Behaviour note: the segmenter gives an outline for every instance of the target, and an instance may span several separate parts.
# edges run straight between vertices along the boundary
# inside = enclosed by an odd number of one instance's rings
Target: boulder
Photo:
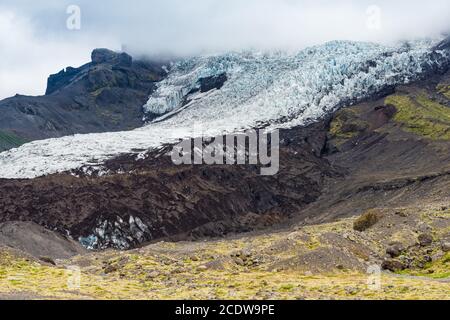
[[[386,259],[382,264],[382,269],[384,270],[388,270],[394,272],[401,271],[405,269],[406,267],[403,262],[393,259]]]
[[[402,244],[400,243],[395,243],[391,245],[386,249],[386,252],[390,257],[395,258],[401,255],[401,254],[404,250],[404,248]]]
[[[424,233],[419,235],[418,239],[420,246],[424,247],[429,246],[433,243],[433,237],[431,235],[427,233]]]
[[[105,266],[103,270],[105,274],[108,274],[113,273],[118,271],[118,267],[115,265],[114,265],[109,264]]]
[[[450,242],[449,240],[445,240],[441,242],[441,247],[442,251],[446,252],[450,252]]]
[[[56,263],[52,258],[48,257],[39,257],[39,260],[45,263],[56,266]]]
[[[131,67],[133,61],[131,56],[125,53],[117,53],[113,51],[106,49],[94,49],[91,55],[92,64],[97,65],[97,64],[108,63],[114,65],[116,65],[126,67]]]

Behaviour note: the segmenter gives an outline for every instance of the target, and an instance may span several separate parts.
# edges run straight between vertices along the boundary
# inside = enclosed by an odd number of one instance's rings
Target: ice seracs
[[[447,51],[431,51],[437,41],[426,40],[390,47],[369,43],[345,42],[333,42],[303,50],[294,54],[279,52],[266,53],[256,52],[233,53],[192,58],[181,61],[171,67],[168,77],[158,84],[158,88],[144,107],[145,113],[158,116],[157,120],[133,131],[110,133],[79,135],[33,142],[0,154],[0,178],[29,178],[73,169],[88,165],[100,166],[105,160],[124,153],[130,153],[135,149],[146,149],[178,141],[179,138],[194,137],[193,128],[201,123],[204,135],[213,136],[265,125],[269,128],[287,128],[311,122],[341,106],[366,98],[390,86],[411,82],[425,73],[439,68],[448,61]],[[200,94],[196,92],[200,79],[215,76],[226,74],[227,79],[220,89]]]

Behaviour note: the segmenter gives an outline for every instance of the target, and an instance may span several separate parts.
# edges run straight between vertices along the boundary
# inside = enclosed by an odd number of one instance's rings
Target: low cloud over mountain
[[[36,2],[4,0],[0,6],[0,46],[6,49],[0,62],[0,99],[17,93],[30,94],[44,93],[45,87],[42,79],[69,64],[85,62],[94,47],[107,47],[118,50],[124,44],[131,53],[187,55],[210,52],[237,50],[252,48],[265,49],[297,49],[335,39],[383,42],[390,42],[407,38],[434,36],[446,30],[450,14],[450,3],[445,0],[432,0],[427,2],[402,0],[393,2],[385,0],[373,1],[356,1],[346,0],[337,2],[300,0],[251,0],[243,1],[235,0],[223,1],[205,0],[183,1],[179,0],[159,1],[153,0],[147,1],[137,0],[131,5],[122,1],[114,0],[107,3],[81,0],[76,3],[81,8],[81,30],[71,31],[66,28],[67,7],[75,3],[69,0],[54,2],[49,0]]]

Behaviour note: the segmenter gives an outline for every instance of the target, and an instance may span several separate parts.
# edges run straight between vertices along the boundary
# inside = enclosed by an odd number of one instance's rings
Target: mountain
[[[393,47],[351,42],[333,42],[294,54],[247,52],[198,57],[177,61],[153,86],[150,94],[139,109],[145,122],[135,130],[70,136],[31,142],[0,155],[0,274],[24,274],[23,279],[0,277],[0,298],[5,291],[6,296],[86,298],[207,298],[211,299],[332,298],[424,298],[447,299],[450,252],[450,58],[448,42],[418,41]],[[210,137],[246,128],[265,130],[280,129],[280,170],[275,176],[260,176],[260,165],[174,165],[170,156],[173,145],[183,138],[201,134]],[[64,92],[85,76],[83,71],[66,70],[62,75],[49,78],[49,98]],[[94,55],[92,65],[129,64],[130,57],[101,50],[107,57]],[[82,272],[83,282],[77,290],[59,290],[68,280],[60,274],[74,267]],[[380,288],[368,286],[368,273],[381,282]],[[79,244],[92,251],[85,255]],[[192,130],[201,124],[203,131]]]
[[[113,247],[125,249],[151,241],[163,239],[181,240],[221,236],[228,234],[267,228],[294,220],[301,222],[320,223],[343,217],[357,215],[373,207],[393,206],[430,201],[439,194],[440,201],[446,201],[450,195],[450,101],[445,90],[450,84],[450,72],[409,85],[397,87],[392,94],[339,110],[331,116],[305,127],[281,130],[280,169],[278,175],[261,177],[256,166],[229,166],[187,165],[175,166],[171,161],[169,153],[171,146],[147,152],[138,159],[134,154],[125,155],[106,161],[101,172],[78,170],[26,180],[11,179],[0,182],[0,209],[3,213],[0,221],[17,220],[31,220],[50,229],[69,234],[91,248],[104,248]]]
[[[264,127],[268,129],[287,128],[307,125],[345,105],[350,105],[379,94],[392,92],[394,86],[414,81],[432,74],[440,73],[448,67],[448,50],[435,50],[436,41],[417,41],[390,47],[375,44],[339,41],[306,49],[296,53],[266,53],[254,52],[232,53],[180,60],[172,66],[167,77],[156,84],[156,89],[145,104],[146,123],[142,127],[129,131],[78,135],[29,143],[14,151],[0,154],[0,178],[29,178],[91,166],[99,171],[106,160],[125,153],[134,153],[138,155],[141,151],[176,142],[181,138],[201,135],[215,136],[244,129]],[[192,132],[198,126],[203,126],[201,133]],[[215,85],[204,85],[215,80],[219,79]]]
[[[374,206],[378,206],[430,201],[439,190],[444,200],[447,196],[449,173],[449,88],[448,55],[429,46],[403,47],[383,51],[377,46],[349,43],[333,43],[293,57],[249,55],[246,60],[240,55],[199,58],[176,65],[149,98],[145,109],[162,117],[134,131],[87,135],[35,142],[0,155],[3,164],[0,175],[13,179],[1,180],[0,221],[28,220],[80,240],[86,247],[100,249],[112,247],[126,249],[161,239],[197,239],[260,229],[294,220],[301,222],[323,222],[346,216],[357,215]],[[196,113],[196,118],[226,119],[252,107],[257,110],[250,117],[258,115],[261,104],[254,104],[256,93],[267,94],[268,89],[279,94],[287,113],[267,125],[281,127],[280,172],[274,176],[261,177],[256,166],[241,166],[173,165],[169,155],[172,146],[169,142],[183,136],[187,119]],[[302,96],[292,96],[299,89],[290,87],[302,81],[311,86],[311,99],[316,98],[318,104],[303,110]],[[224,126],[234,126],[242,120],[254,123],[252,118],[241,116],[232,123],[224,120]],[[206,133],[214,133],[217,127],[205,120]],[[350,52],[338,65],[335,52]],[[109,153],[99,162],[95,161],[96,154]],[[318,75],[313,67],[321,64],[324,69]],[[305,55],[315,62],[310,66],[305,59]],[[291,85],[287,87],[280,79],[287,79]],[[252,79],[251,89],[244,86]],[[348,103],[347,107],[339,108],[340,103]],[[292,110],[298,117],[288,117]],[[282,91],[279,85],[292,91]],[[273,111],[266,111],[262,119]],[[61,165],[62,172],[54,172]],[[22,179],[22,175],[35,179]],[[90,161],[84,164],[83,156]],[[299,104],[300,110],[292,109]]]
[[[166,75],[161,63],[146,61],[133,61],[132,57],[125,53],[116,53],[106,49],[97,49],[92,52],[92,61],[78,68],[69,67],[49,77],[45,96],[33,97],[18,95],[0,102],[0,108],[2,115],[0,122],[0,151],[16,147],[30,141],[59,137],[76,134],[128,130],[143,126],[143,113],[142,108],[155,88],[155,83]]]
[[[409,84],[397,86],[389,93],[340,109],[308,126],[283,129],[281,133],[280,171],[277,176],[259,176],[257,168],[246,166],[174,166],[167,154],[170,146],[148,152],[138,159],[131,153],[108,160],[104,165],[108,175],[87,174],[81,170],[22,180],[18,179],[0,180],[0,207],[2,221],[33,221],[53,231],[46,231],[26,223],[0,223],[0,274],[0,297],[13,298],[166,299],[447,299],[450,253],[450,71]],[[69,234],[88,248],[135,248],[126,251],[100,250],[72,257],[72,246],[62,235]],[[65,290],[71,270],[80,270],[82,282],[75,290]],[[70,258],[51,260],[41,256],[61,256],[61,246]]]

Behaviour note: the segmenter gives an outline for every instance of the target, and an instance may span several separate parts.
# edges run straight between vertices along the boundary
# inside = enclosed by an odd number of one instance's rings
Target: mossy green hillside
[[[368,124],[362,120],[360,118],[356,110],[348,108],[344,108],[337,112],[337,113],[330,125],[330,133],[333,138],[338,140],[338,144],[344,143],[348,140],[356,136],[361,132],[368,128]]]
[[[436,89],[437,89],[437,91],[449,99],[450,99],[450,85],[446,84],[439,84]]]
[[[355,217],[324,224],[306,226],[293,230],[211,241],[174,243],[162,242],[138,249],[124,252],[109,250],[76,257],[66,261],[58,261],[56,266],[48,265],[30,258],[14,255],[0,248],[0,297],[9,295],[42,298],[75,299],[331,299],[448,299],[449,253],[444,253],[438,242],[449,234],[449,211],[447,202],[434,206],[386,209],[371,209],[369,213],[383,214],[383,218],[370,228],[362,232],[354,231]],[[383,272],[380,276],[381,287],[374,288],[367,284],[371,274],[367,274],[365,262],[360,269],[343,265],[349,258],[357,264],[361,261],[369,262],[371,255],[385,256],[387,245],[392,241],[405,243],[405,247],[418,248],[419,252],[433,250],[432,256],[439,255],[439,259],[435,259],[422,268],[409,269],[398,274]],[[414,230],[425,222],[431,229],[436,242],[431,247],[419,248],[416,243],[418,235]],[[78,266],[80,273],[79,287],[70,287],[70,266]],[[333,260],[323,259],[328,251],[333,254]],[[408,248],[403,254],[414,257]]]
[[[392,95],[385,99],[385,104],[394,106],[397,110],[394,120],[402,125],[406,131],[435,140],[450,140],[450,108],[440,104],[428,98],[424,95],[420,95],[417,97],[413,97],[405,95]]]
[[[403,278],[387,274],[381,275],[382,288],[374,289],[367,285],[368,277],[365,273],[345,272],[331,274],[309,275],[293,271],[267,271],[245,268],[233,270],[202,270],[201,265],[206,261],[194,261],[183,270],[174,270],[170,263],[161,263],[147,255],[137,257],[133,255],[123,254],[127,262],[118,270],[105,274],[101,266],[102,260],[97,261],[101,265],[81,269],[80,286],[76,288],[70,288],[70,275],[65,268],[44,265],[12,256],[4,257],[7,263],[0,265],[0,294],[22,294],[39,299],[171,299],[322,299],[332,297],[336,299],[421,299],[445,299],[447,283],[417,278]]]
[[[426,277],[434,279],[450,279],[450,251],[440,258],[431,262],[426,263],[423,269],[412,270],[408,269],[403,271],[400,271],[399,274],[412,276],[419,277]]]
[[[0,150],[3,150],[11,148],[17,147],[29,141],[13,134],[5,132],[0,131]]]

